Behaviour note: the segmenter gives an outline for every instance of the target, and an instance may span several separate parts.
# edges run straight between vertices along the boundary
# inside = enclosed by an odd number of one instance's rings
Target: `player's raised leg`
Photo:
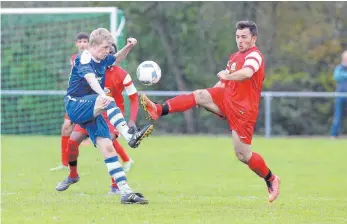
[[[279,190],[280,184],[280,178],[272,173],[266,164],[262,156],[255,152],[251,152],[250,141],[250,135],[243,131],[239,134],[234,129],[232,132],[232,136],[235,153],[238,159],[242,162],[248,165],[248,167],[260,177],[264,179],[266,183],[268,190],[269,196],[268,198],[269,202],[273,202],[278,196],[280,192]]]
[[[137,130],[133,127],[129,128],[127,124],[119,107],[115,103],[112,97],[106,96],[97,96],[94,109],[94,117],[100,114],[106,110],[110,123],[121,133],[124,138],[128,143],[130,147],[135,148],[139,145],[141,141],[151,133],[153,129],[153,125],[149,124],[144,126],[141,130]]]
[[[160,117],[172,113],[183,112],[192,108],[197,105],[206,108],[212,112],[217,114],[221,113],[218,107],[214,102],[208,89],[204,89],[200,90],[196,90],[192,93],[188,94],[183,94],[175,97],[168,100],[163,104],[157,104],[153,102],[144,94],[141,95],[140,102],[148,116],[149,119],[156,120]]]

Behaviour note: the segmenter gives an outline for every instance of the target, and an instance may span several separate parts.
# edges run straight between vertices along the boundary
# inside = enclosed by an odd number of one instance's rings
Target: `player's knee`
[[[102,144],[103,145],[99,145],[102,147],[102,151],[103,151],[105,155],[103,156],[110,156],[108,155],[113,154],[115,153],[115,149],[114,149],[112,141],[109,139],[105,140],[107,139],[105,139]]]
[[[65,120],[62,126],[61,131],[62,136],[70,136],[73,130],[74,126],[71,122],[72,121],[66,120]]]
[[[96,104],[95,106],[96,108],[105,109],[111,108],[116,106],[114,98],[110,96],[98,96],[96,100]],[[109,104],[105,105],[104,101],[106,100],[111,101]]]
[[[250,158],[252,153],[251,150],[245,147],[241,146],[235,146],[235,154],[238,159],[242,162],[246,164],[247,164]]]
[[[81,144],[83,140],[85,140],[88,136],[80,132],[72,132],[70,136],[70,140],[71,140],[78,143],[79,144]]]
[[[241,151],[239,151],[235,149],[235,154],[238,159],[242,162],[245,163],[247,163],[248,160],[247,159],[245,153],[244,153]]]
[[[110,100],[114,102],[115,101],[113,97],[109,96],[98,96],[96,100],[97,102],[101,102],[105,100],[105,99]]]
[[[115,150],[112,144],[110,145],[106,148],[106,149],[108,153],[114,153],[115,151]]]
[[[207,90],[201,89],[199,90],[195,90],[193,93],[195,100],[198,105],[202,106],[206,103],[208,102],[209,96]]]
[[[109,96],[107,96],[108,99],[113,101],[114,103],[115,101],[115,99],[113,97]]]

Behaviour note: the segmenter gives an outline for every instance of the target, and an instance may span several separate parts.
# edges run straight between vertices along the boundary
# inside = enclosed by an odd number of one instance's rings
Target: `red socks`
[[[77,169],[77,160],[79,153],[79,148],[78,150],[79,144],[79,143],[70,139],[68,140],[68,144],[67,151],[68,161],[70,172],[69,176],[72,178],[76,178],[78,176]]]
[[[67,149],[68,144],[69,136],[61,136],[61,161],[64,166],[68,166]]]
[[[130,160],[128,155],[127,154],[125,150],[120,144],[117,140],[116,138],[113,142],[113,145],[117,153],[121,158],[123,162],[128,162]]]
[[[157,103],[157,108],[158,114],[160,114],[162,116],[169,114],[167,113],[183,112],[192,108],[197,105],[196,104],[196,103],[193,93],[189,94],[186,94],[177,96],[166,101],[164,105],[158,105]]]
[[[70,172],[69,177],[74,178],[78,177],[77,168],[77,162],[76,160],[76,165],[74,166],[70,165],[69,168],[70,168]]]
[[[263,178],[269,179],[269,180],[273,178],[273,176],[272,173],[270,177],[267,177],[271,172],[267,166],[266,166],[265,162],[262,157],[258,154],[254,152],[252,152],[252,155],[248,162],[248,164],[249,168],[253,171],[259,176]]]
[[[112,183],[112,187],[118,188],[118,187],[114,179],[114,178],[111,177]]]

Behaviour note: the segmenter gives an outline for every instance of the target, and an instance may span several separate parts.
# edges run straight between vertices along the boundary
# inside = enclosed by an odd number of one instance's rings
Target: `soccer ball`
[[[143,85],[150,86],[154,84],[158,83],[161,77],[161,70],[157,63],[153,61],[144,61],[138,66],[136,74],[138,79]]]

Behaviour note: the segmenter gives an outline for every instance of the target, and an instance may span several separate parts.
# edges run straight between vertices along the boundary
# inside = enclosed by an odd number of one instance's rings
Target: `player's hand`
[[[105,108],[113,101],[115,100],[111,97],[109,96],[104,95],[106,96],[102,96],[102,106]]]
[[[135,127],[133,128],[137,129],[135,122],[131,120],[130,121],[129,119],[128,124],[129,129],[131,127]]]
[[[137,40],[134,38],[131,37],[127,39],[127,44],[132,44],[130,45],[135,46],[137,44]]]
[[[229,71],[225,70],[220,71],[217,75],[220,79],[226,79],[226,75],[229,74]]]

